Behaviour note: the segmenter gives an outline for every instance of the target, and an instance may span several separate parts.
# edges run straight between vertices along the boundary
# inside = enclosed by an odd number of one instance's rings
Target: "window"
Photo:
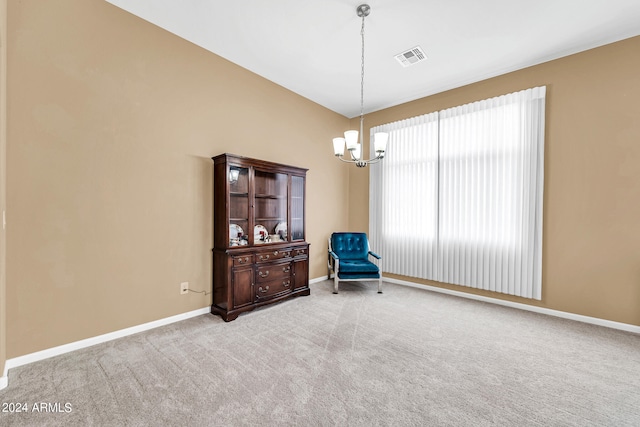
[[[541,247],[545,87],[539,87],[373,128],[370,132],[389,131],[387,156],[384,161],[372,166],[370,193],[370,237],[373,247],[383,255],[388,272],[538,299],[541,299]]]

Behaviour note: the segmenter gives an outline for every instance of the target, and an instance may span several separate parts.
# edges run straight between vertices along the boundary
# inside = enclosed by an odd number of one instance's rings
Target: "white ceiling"
[[[368,0],[372,12],[365,20],[365,113],[388,107],[640,34],[640,0]],[[330,109],[348,117],[360,115],[360,19],[355,13],[359,0],[242,0],[107,0],[107,1]],[[394,56],[417,45],[422,46],[429,60],[405,68],[399,65]]]

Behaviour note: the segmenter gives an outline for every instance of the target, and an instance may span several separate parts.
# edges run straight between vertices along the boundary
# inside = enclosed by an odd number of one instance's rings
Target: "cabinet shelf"
[[[288,197],[285,195],[281,195],[263,194],[255,194],[255,198],[272,199],[285,199]]]

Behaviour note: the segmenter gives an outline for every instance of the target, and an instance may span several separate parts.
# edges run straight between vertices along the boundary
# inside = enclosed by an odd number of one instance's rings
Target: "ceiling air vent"
[[[423,61],[427,59],[426,55],[420,46],[416,46],[416,47],[401,53],[395,56],[396,60],[404,67],[407,67],[419,62]]]

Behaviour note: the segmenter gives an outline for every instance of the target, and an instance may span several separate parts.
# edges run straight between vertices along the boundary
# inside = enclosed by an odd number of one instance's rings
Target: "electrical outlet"
[[[183,295],[188,293],[189,286],[189,282],[182,282],[180,285],[180,294],[182,294]]]

